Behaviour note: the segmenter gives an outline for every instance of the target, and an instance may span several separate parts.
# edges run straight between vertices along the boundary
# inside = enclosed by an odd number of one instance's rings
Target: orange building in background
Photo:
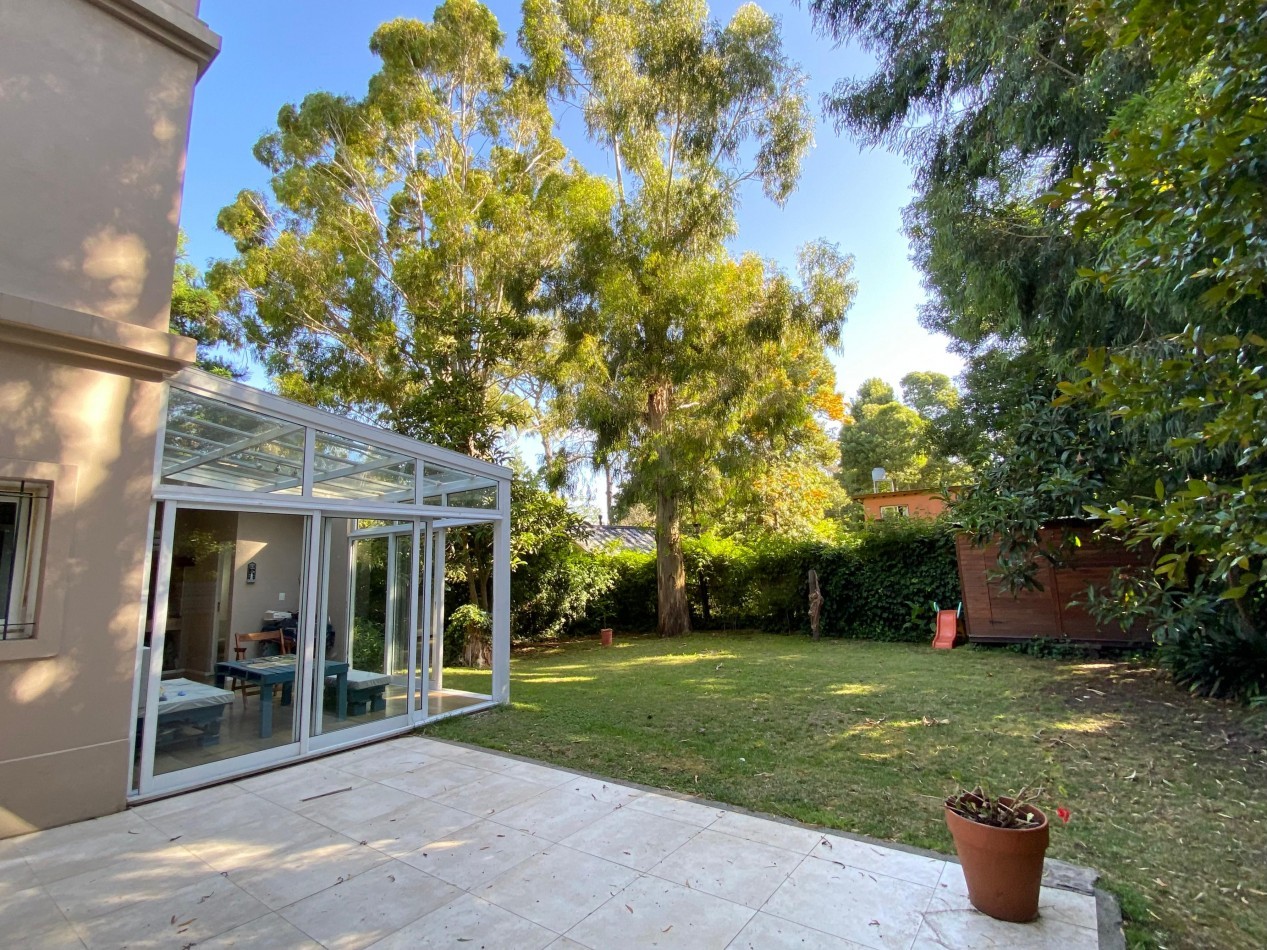
[[[912,490],[889,491],[854,495],[853,499],[863,505],[866,520],[876,520],[893,517],[934,518],[947,509],[946,497],[940,489],[914,489]],[[956,489],[950,489],[951,497],[955,495]]]

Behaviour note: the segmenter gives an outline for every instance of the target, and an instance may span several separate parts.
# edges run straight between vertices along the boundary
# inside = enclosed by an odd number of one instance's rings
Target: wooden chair
[[[282,654],[290,654],[289,646],[281,629],[276,630],[234,634],[234,652],[236,661],[244,661],[247,650],[247,644],[252,643],[275,642],[279,644],[279,649]],[[235,677],[231,677],[230,689],[234,691],[241,691],[245,709],[248,691],[258,692],[260,687],[251,685],[248,681]]]

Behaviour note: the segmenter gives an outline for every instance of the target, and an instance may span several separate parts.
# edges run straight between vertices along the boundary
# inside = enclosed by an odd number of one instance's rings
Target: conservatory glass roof
[[[336,430],[353,428],[351,424],[330,413],[328,428],[271,414],[255,406],[180,388],[175,383],[170,389],[161,470],[162,485],[238,492],[304,495],[320,499],[487,509],[497,508],[497,477],[479,472],[490,467],[472,460],[472,471],[451,468],[423,457],[424,444],[385,433],[381,444]],[[307,417],[316,412],[303,406]]]

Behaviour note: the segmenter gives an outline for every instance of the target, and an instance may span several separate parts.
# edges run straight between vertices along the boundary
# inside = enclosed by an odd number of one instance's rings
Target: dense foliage
[[[1102,0],[1072,5],[1055,0],[1001,5],[980,0],[926,3],[817,0],[810,5],[822,27],[838,39],[855,38],[877,55],[878,67],[871,77],[841,82],[828,106],[840,122],[869,141],[898,145],[917,165],[917,197],[908,211],[908,229],[932,294],[924,323],[949,334],[970,360],[964,403],[936,425],[942,442],[983,453],[981,482],[956,513],[983,539],[1002,536],[1001,570],[1013,584],[1033,583],[1034,557],[1071,555],[1041,550],[1036,528],[1051,517],[1099,515],[1105,533],[1154,554],[1153,571],[1123,575],[1108,599],[1090,601],[1101,617],[1141,619],[1153,630],[1179,682],[1199,691],[1253,697],[1267,690],[1267,629],[1262,609],[1267,500],[1262,488],[1267,438],[1261,336],[1266,325],[1267,241],[1264,237],[1267,171],[1267,11],[1251,0],[1216,3]]]
[[[271,172],[271,196],[246,190],[219,215],[218,226],[235,241],[237,257],[214,264],[208,280],[283,394],[476,456],[497,457],[506,427],[531,422],[529,407],[518,391],[539,356],[548,329],[532,311],[542,281],[567,248],[563,204],[574,213],[586,203],[586,177],[570,174],[543,94],[515,74],[502,51],[503,37],[493,14],[476,0],[445,0],[430,23],[398,18],[377,28],[369,45],[382,64],[362,98],[315,92],[279,111],[277,129],[259,140],[254,155]]]
[[[876,377],[864,380],[850,406],[838,438],[841,462],[840,481],[852,495],[873,491],[873,469],[882,468],[895,489],[934,488],[969,480],[971,469],[948,450],[945,442],[937,438],[937,423],[958,407],[958,393],[947,375],[933,372],[914,372],[902,378],[902,398],[900,402],[892,388]]]
[[[683,511],[693,500],[716,497],[719,482],[756,487],[734,499],[750,514],[793,468],[822,466],[826,442],[818,418],[825,392],[834,396],[835,375],[823,351],[836,344],[853,292],[851,259],[823,241],[803,248],[797,280],[751,254],[733,258],[727,243],[737,233],[736,212],[742,183],[757,182],[768,199],[782,205],[795,187],[813,133],[799,68],[784,52],[777,19],[747,3],[724,24],[712,19],[703,0],[609,0],[599,3],[527,0],[521,37],[531,78],[581,115],[591,144],[605,152],[614,171],[602,213],[578,216],[575,250],[551,284],[575,365],[577,421],[594,435],[596,460],[620,454],[627,478],[622,495],[656,510],[660,635],[675,635],[689,630],[682,548]]]
[[[807,572],[817,570],[823,595],[822,634],[826,636],[920,642],[931,639],[934,603],[952,608],[959,604],[960,594],[952,527],[941,521],[904,520],[872,523],[836,542],[769,540],[746,543],[706,536],[684,542],[692,620],[701,628],[726,629],[754,628],[781,633],[809,633]],[[619,575],[611,591],[597,601],[578,634],[608,625],[628,632],[655,628],[655,569],[651,556],[623,553],[611,556]]]

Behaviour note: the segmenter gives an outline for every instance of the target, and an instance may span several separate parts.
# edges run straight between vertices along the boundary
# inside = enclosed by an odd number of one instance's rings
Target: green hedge
[[[817,570],[824,600],[821,628],[823,636],[921,642],[932,637],[933,603],[952,608],[961,600],[952,529],[942,521],[907,520],[869,524],[839,543],[768,541],[751,544],[710,537],[684,541],[692,622],[699,629],[753,628],[783,633],[809,631],[807,577],[810,568]],[[616,574],[614,585],[587,607],[585,616],[569,626],[569,634],[590,634],[605,625],[628,631],[654,630],[656,619],[655,556],[625,553],[608,556]]]

